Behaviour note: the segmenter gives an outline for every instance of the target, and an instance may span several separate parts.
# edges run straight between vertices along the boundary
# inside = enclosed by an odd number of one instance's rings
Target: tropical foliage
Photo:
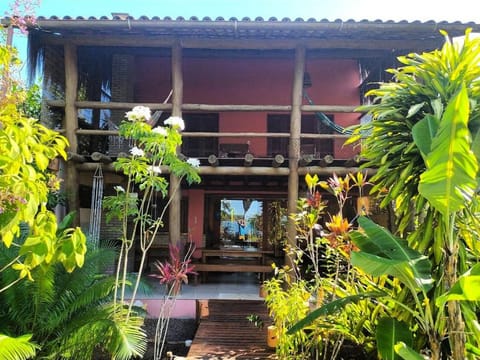
[[[453,44],[448,37],[442,49],[420,55],[412,54],[398,58],[403,66],[389,71],[394,75],[394,82],[383,84],[368,94],[374,97],[374,103],[362,108],[373,115],[373,122],[359,127],[350,142],[361,140],[362,154],[367,160],[365,167],[375,167],[377,171],[371,180],[374,184],[371,193],[380,198],[382,207],[391,206],[396,210],[398,237],[365,217],[358,218],[359,229],[348,234],[354,246],[348,263],[360,272],[357,280],[371,277],[372,291],[349,292],[337,299],[333,299],[309,314],[290,329],[290,334],[310,326],[323,326],[318,320],[330,315],[348,312],[348,306],[364,298],[374,298],[383,308],[383,313],[372,321],[375,343],[380,359],[476,359],[480,353],[480,336],[477,316],[480,293],[477,286],[479,270],[478,259],[479,220],[478,215],[479,128],[480,40],[470,39],[467,31],[463,44]]]
[[[297,203],[297,212],[291,216],[295,223],[299,241],[297,246],[287,248],[287,253],[293,258],[294,269],[287,268],[276,269],[276,276],[264,284],[267,293],[266,303],[278,331],[277,355],[282,359],[319,357],[325,359],[334,359],[342,356],[341,351],[343,344],[349,343],[370,354],[375,353],[375,325],[378,317],[388,311],[388,307],[371,301],[372,297],[391,295],[396,291],[383,286],[388,280],[384,277],[377,280],[351,265],[352,250],[356,249],[351,241],[350,232],[354,229],[353,224],[345,215],[347,204],[354,190],[359,196],[368,182],[364,175],[360,173],[343,177],[333,176],[327,181],[320,181],[317,175],[305,177],[308,190],[306,198],[300,198]],[[336,199],[329,207],[319,191],[326,190]],[[331,215],[325,210],[336,206],[339,210]],[[321,229],[320,223],[324,223],[325,229]]]
[[[4,257],[0,263],[0,272],[2,276],[2,284],[0,288],[0,298],[4,297],[7,290],[27,286],[34,280],[36,275],[57,263],[61,264],[68,273],[83,265],[86,248],[86,239],[79,228],[63,228],[60,232],[55,214],[47,209],[48,194],[53,190],[58,190],[59,182],[48,169],[49,162],[57,157],[65,157],[66,138],[44,127],[35,119],[27,116],[21,105],[25,103],[26,96],[12,76],[15,68],[19,65],[15,50],[9,47],[0,46],[0,189],[0,253],[11,254],[10,250],[16,250],[11,257]],[[14,334],[6,334],[1,336],[0,350],[2,358],[26,358],[34,354],[37,346],[28,341],[33,336],[18,332],[18,338],[13,338]],[[28,230],[19,235],[22,224],[28,225]],[[5,273],[10,273],[7,283]]]
[[[119,259],[116,271],[116,282],[118,287],[115,291],[114,301],[118,300],[118,304],[128,303],[127,321],[133,308],[149,250],[152,246],[159,231],[163,226],[163,220],[172,197],[168,198],[167,205],[157,212],[153,213],[152,208],[156,208],[157,197],[165,198],[179,190],[176,186],[170,189],[169,182],[163,173],[166,169],[178,179],[177,187],[184,178],[188,183],[199,182],[200,178],[197,171],[199,159],[184,159],[176,152],[182,141],[181,131],[185,128],[184,120],[179,117],[171,117],[164,121],[163,125],[156,126],[155,120],[152,119],[150,109],[142,106],[137,106],[127,113],[119,128],[119,134],[136,145],[130,149],[131,156],[117,159],[114,165],[115,169],[125,175],[126,180],[124,184],[115,186],[116,195],[105,197],[103,203],[107,213],[107,220],[116,219],[122,223],[122,230]],[[161,280],[167,284],[180,286],[181,282],[186,282],[188,273],[192,272],[192,268],[189,264],[191,251],[181,255],[183,247],[179,239],[169,239],[174,243],[170,249],[171,255],[170,262],[157,264]],[[169,319],[172,308],[167,302],[160,310],[154,342],[154,359],[160,359],[163,351]],[[133,287],[133,291],[126,296],[127,279],[130,254],[135,245],[141,252],[139,269]],[[175,286],[170,286],[172,292]]]
[[[35,268],[32,272],[35,281],[25,282],[20,286],[12,286],[0,296],[1,317],[0,332],[12,335],[33,334],[19,338],[28,340],[36,346],[36,358],[57,359],[61,358],[92,359],[94,353],[103,352],[117,359],[126,359],[144,354],[146,344],[145,334],[142,329],[143,319],[138,312],[126,322],[127,308],[113,306],[112,297],[115,286],[115,276],[105,274],[107,269],[112,267],[116,256],[115,248],[88,249],[84,266],[70,273],[66,272],[58,263]],[[0,263],[18,255],[18,248],[13,247],[0,253]],[[4,271],[1,281],[3,285],[14,280],[17,275],[12,268]],[[28,356],[18,356],[23,348],[15,346],[12,359],[25,358]],[[3,346],[8,346],[2,342],[1,354],[5,354]]]
[[[171,199],[169,199],[166,206],[154,217],[151,210],[157,196],[168,197],[169,182],[162,172],[167,169],[181,179],[185,178],[189,183],[201,181],[196,169],[200,162],[196,159],[181,159],[177,152],[177,148],[181,145],[182,140],[181,133],[185,126],[183,120],[178,117],[171,117],[164,121],[164,126],[152,126],[150,109],[142,106],[138,106],[126,113],[126,119],[121,124],[119,130],[120,135],[133,141],[135,145],[130,151],[131,156],[118,159],[114,164],[115,169],[123,173],[126,177],[125,187],[119,185],[115,187],[116,195],[105,197],[103,205],[107,211],[107,220],[115,218],[122,222],[122,231],[120,257],[117,268],[117,283],[119,287],[119,299],[122,304],[125,300],[125,294],[129,254],[135,243],[141,251],[140,266],[133,292],[129,298],[129,307],[132,308],[145,263],[147,254],[153,243],[158,232],[163,226],[163,219]],[[174,193],[178,189],[174,188],[169,190]]]
[[[431,318],[428,329],[421,325],[417,335],[428,339],[428,350],[432,359],[438,359],[442,356],[451,356],[455,359],[475,358],[480,346],[476,309],[475,296],[457,297],[453,295],[463,285],[456,285],[458,280],[464,283],[473,279],[470,268],[476,263],[479,253],[476,243],[479,237],[478,216],[478,175],[480,114],[479,110],[480,82],[480,41],[469,37],[468,31],[463,43],[454,43],[447,37],[442,49],[420,55],[413,53],[398,59],[404,66],[391,70],[395,81],[381,86],[369,94],[375,97],[375,103],[363,108],[373,114],[373,121],[359,130],[356,140],[367,131],[370,135],[362,141],[362,153],[369,162],[365,165],[379,169],[372,179],[376,184],[372,192],[382,198],[382,205],[394,204],[398,221],[400,234],[407,239],[409,246],[428,258],[431,263],[431,275],[435,288],[426,293],[424,288],[418,288],[416,294],[404,279],[395,274],[409,290],[410,294],[404,298],[404,308],[410,305],[416,316],[423,307]],[[413,316],[410,326],[413,328],[424,321],[424,317]],[[451,353],[440,344],[449,341]],[[416,349],[421,351],[422,345],[420,340]],[[371,233],[370,240],[379,236]],[[420,273],[412,273],[416,278]],[[385,269],[377,271],[383,273]]]

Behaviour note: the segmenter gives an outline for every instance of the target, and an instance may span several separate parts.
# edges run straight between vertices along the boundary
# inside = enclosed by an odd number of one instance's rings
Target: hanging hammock
[[[90,241],[96,249],[99,245],[99,241],[101,222],[102,211],[103,189],[104,183],[102,169],[101,165],[99,164],[94,174],[92,188],[91,208],[90,217],[89,231]]]
[[[332,121],[328,116],[321,112],[315,112],[315,116],[320,122],[326,126],[327,126],[336,132],[341,134],[350,135],[353,133],[352,130],[348,130]],[[304,89],[303,93],[303,97],[308,101],[309,105],[315,105],[313,101],[306,92]]]

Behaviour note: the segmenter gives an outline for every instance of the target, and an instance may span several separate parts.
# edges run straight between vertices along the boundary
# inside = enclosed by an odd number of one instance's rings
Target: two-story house
[[[186,123],[181,154],[200,159],[202,183],[192,186],[181,185],[173,197],[163,238],[174,242],[182,237],[194,242],[199,249],[246,246],[278,254],[272,233],[280,221],[285,223],[286,237],[295,242],[295,229],[285,215],[295,211],[297,198],[304,194],[304,174],[311,173],[326,178],[333,174],[342,175],[359,170],[358,148],[343,145],[347,135],[343,129],[368,119],[354,109],[365,102],[364,93],[377,82],[387,79],[386,69],[396,65],[396,57],[407,53],[428,51],[440,47],[444,39],[439,29],[446,30],[450,36],[462,35],[467,27],[479,28],[474,24],[422,22],[334,21],[308,19],[255,19],[130,17],[126,14],[113,14],[110,18],[39,18],[29,34],[29,55],[32,73],[42,73],[44,93],[44,122],[61,130],[70,141],[69,160],[63,165],[69,209],[80,209],[81,223],[90,222],[92,180],[100,163],[105,183],[105,194],[113,193],[113,186],[122,183],[122,176],[113,170],[112,163],[121,153],[128,152],[129,144],[118,137],[117,128],[125,113],[136,105],[148,105],[161,121],[171,114],[182,117]],[[115,226],[102,221],[101,237],[115,237]],[[158,207],[165,202],[159,199]]]

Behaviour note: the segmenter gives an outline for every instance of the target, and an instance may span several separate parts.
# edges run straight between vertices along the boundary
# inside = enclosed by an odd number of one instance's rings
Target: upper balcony
[[[289,149],[291,141],[298,141],[300,150],[299,166],[334,166],[355,158],[357,149],[343,146],[348,135],[341,130],[359,123],[362,115],[354,110],[361,104],[362,82],[359,61],[354,59],[329,59],[310,52],[306,62],[302,90],[301,116],[298,140],[292,139],[291,122],[294,70],[294,51],[193,51],[185,50],[182,55],[181,66],[183,101],[178,105],[186,124],[181,151],[185,156],[199,158],[202,166],[287,167],[290,160]],[[76,159],[87,163],[98,158],[98,152],[112,159],[127,152],[132,145],[118,137],[118,126],[127,111],[137,105],[144,105],[151,108],[155,120],[159,125],[172,113],[174,106],[172,99],[172,52],[168,49],[121,48],[113,50],[107,47],[77,47],[77,70],[78,82],[74,102],[77,120],[75,125],[76,147]],[[48,109],[46,116],[51,125],[60,129],[64,128],[62,90],[64,77],[62,73],[63,49],[59,47],[45,52],[45,71],[48,75],[45,85]]]

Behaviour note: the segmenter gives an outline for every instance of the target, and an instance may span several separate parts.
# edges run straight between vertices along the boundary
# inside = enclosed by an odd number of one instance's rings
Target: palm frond
[[[7,360],[22,360],[32,358],[35,356],[38,346],[30,342],[32,335],[25,335],[15,338],[0,334],[0,359]]]
[[[96,349],[101,348],[115,359],[128,359],[138,356],[142,356],[146,349],[146,334],[142,327],[143,323],[143,318],[135,315],[131,316],[127,319],[127,312],[126,308],[117,306],[115,311],[113,304],[104,304],[106,305],[96,307],[87,313],[73,319],[63,333],[64,337],[58,349],[58,354],[63,356],[67,355],[79,360],[89,360]]]

